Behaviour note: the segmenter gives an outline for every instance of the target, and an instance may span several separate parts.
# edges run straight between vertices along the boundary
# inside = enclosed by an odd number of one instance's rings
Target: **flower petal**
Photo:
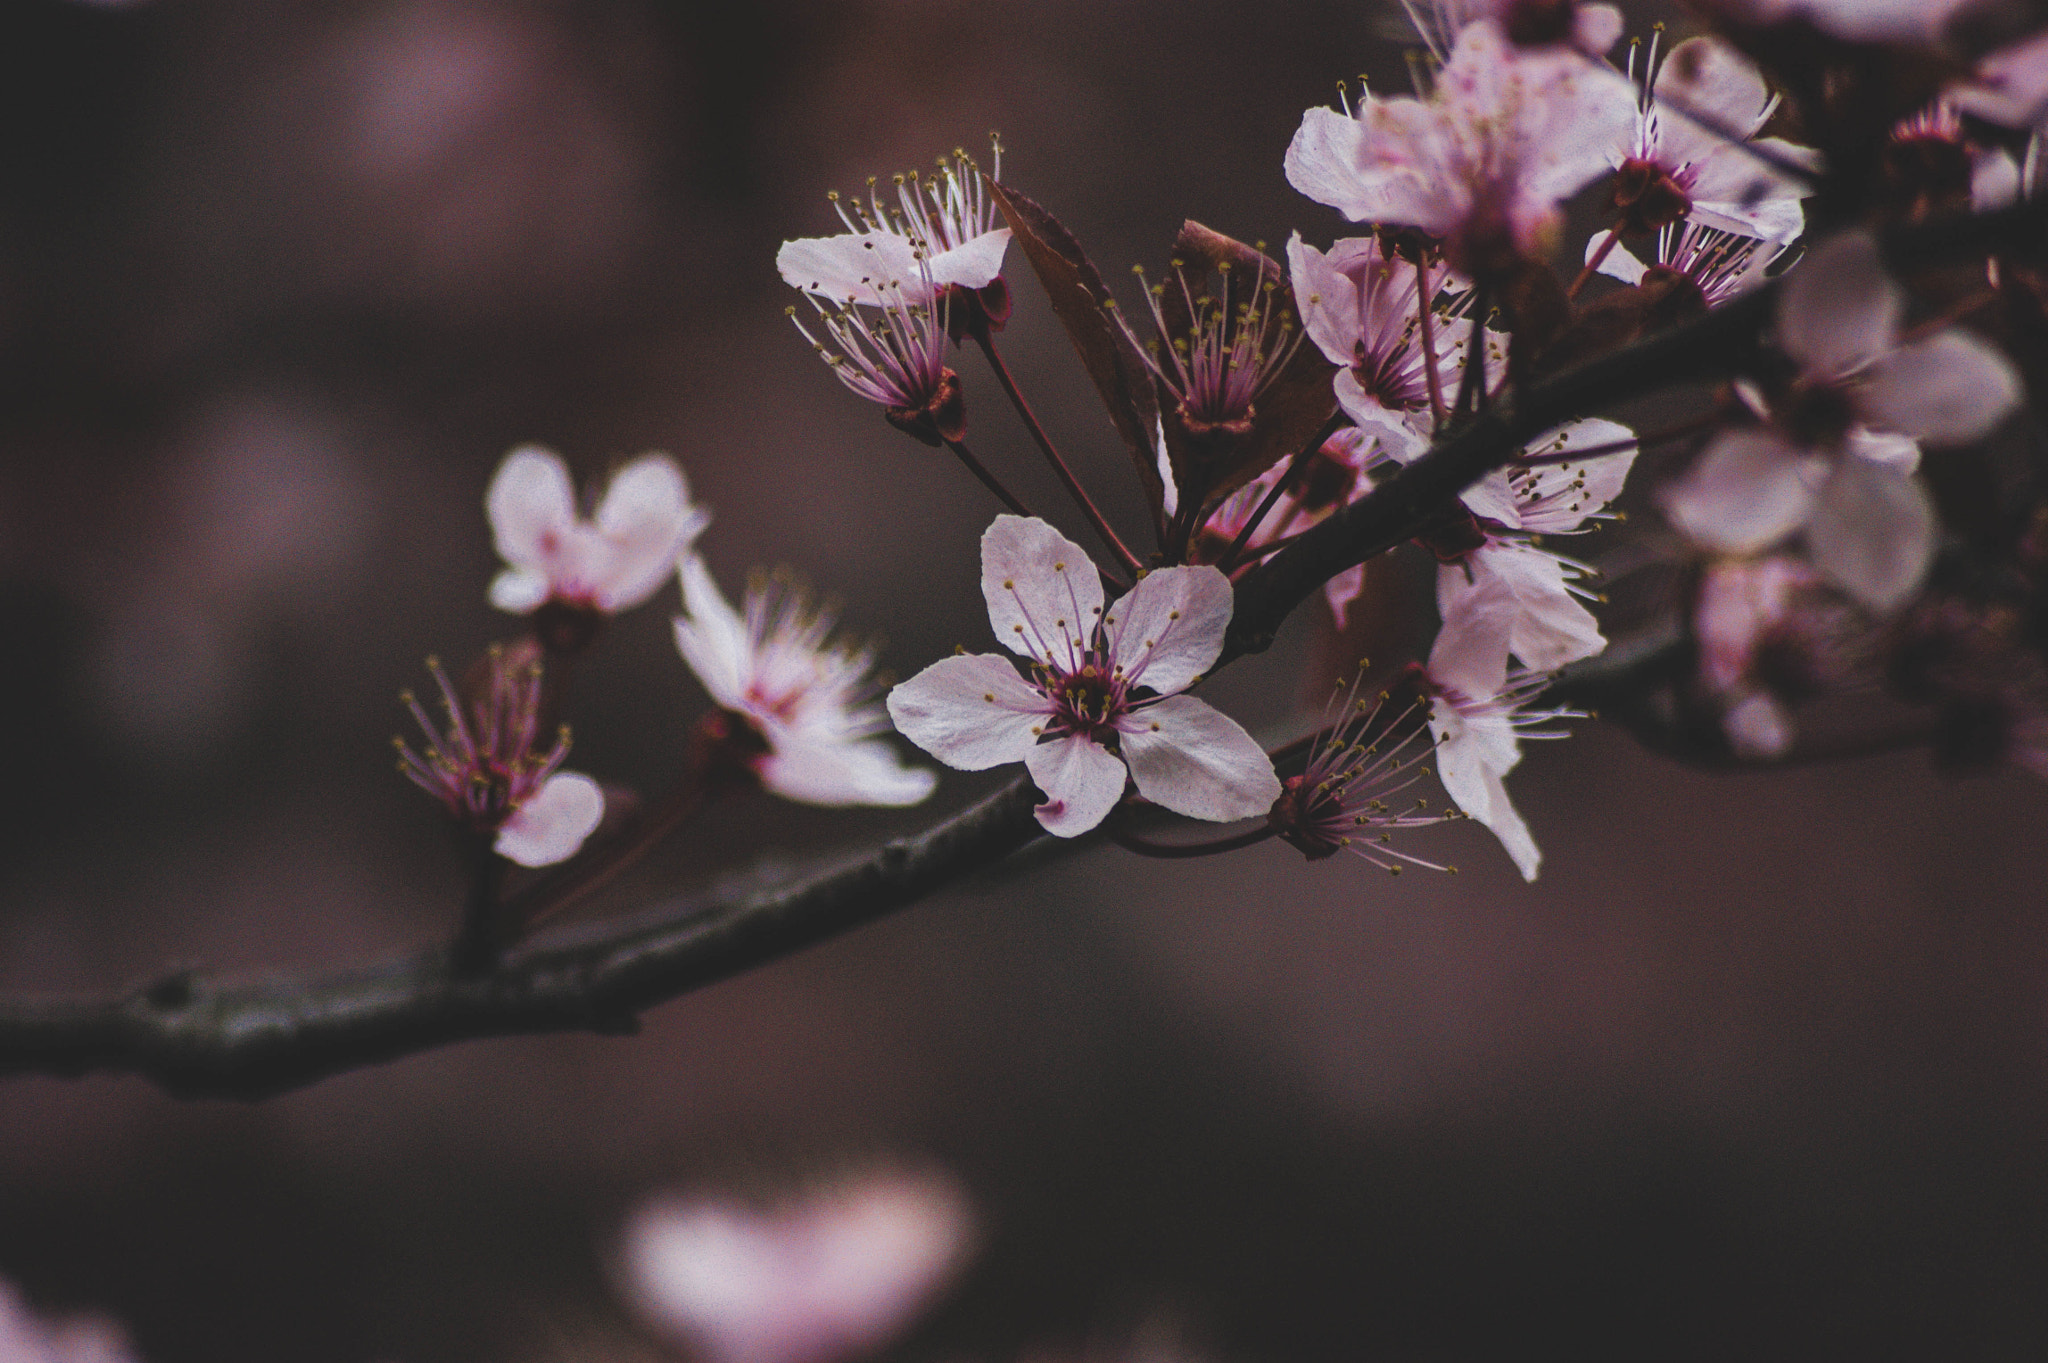
[[[905,806],[922,802],[935,788],[937,776],[928,769],[905,766],[893,748],[882,740],[850,742],[807,742],[795,736],[780,734],[771,736],[772,752],[758,761],[756,772],[763,785],[776,795],[798,802],[822,807],[875,806]]]
[[[1542,857],[1526,825],[1510,803],[1502,778],[1520,759],[1511,724],[1502,716],[1465,717],[1441,699],[1433,703],[1430,725],[1437,742],[1434,759],[1445,791],[1464,813],[1493,832],[1527,881],[1535,880]]]
[[[660,586],[710,520],[709,514],[691,503],[686,477],[667,455],[649,454],[628,465],[614,477],[596,514],[595,525],[608,550],[593,587],[600,607],[608,611],[626,609],[645,601]]]
[[[557,864],[575,854],[602,818],[605,798],[595,781],[578,773],[558,772],[547,780],[500,828],[493,849],[500,855],[528,868]]]
[[[982,587],[997,640],[1016,653],[1072,671],[1091,637],[1102,610],[1103,593],[1098,571],[1084,550],[1042,520],[1005,514],[997,516],[981,540]]]
[[[742,621],[723,595],[702,559],[692,553],[678,566],[684,614],[674,617],[673,624],[677,648],[713,701],[735,711],[743,708],[744,677],[751,653],[750,638]]]
[[[1866,232],[1854,231],[1840,234],[1818,245],[1790,274],[1778,308],[1778,336],[1781,346],[1809,375],[1831,380],[1853,373],[1889,352],[1896,342],[1904,309],[1904,294],[1883,268],[1875,239]]]
[[[1162,695],[1182,691],[1215,662],[1235,603],[1228,579],[1212,565],[1160,568],[1141,578],[1132,590],[1112,605],[1104,622],[1111,662],[1132,683],[1148,686]]]
[[[544,571],[556,559],[561,543],[577,523],[574,493],[567,469],[557,455],[538,446],[522,446],[511,451],[498,468],[487,491],[486,506],[499,556],[513,566]]]
[[[1024,759],[1036,743],[1039,731],[1053,707],[1043,694],[1020,678],[1011,662],[1000,655],[956,655],[939,661],[891,690],[886,705],[898,731],[928,753],[958,770],[980,770]]]
[[[2018,406],[2022,395],[2019,377],[2008,360],[1996,350],[1964,332],[1950,330],[1898,350],[1881,360],[1870,373],[1868,383],[1856,392],[1857,406],[1871,421],[1932,444],[1961,444],[1984,437]]]
[[[1187,696],[1172,696],[1131,713],[1118,722],[1124,754],[1140,793],[1153,802],[1188,817],[1221,822],[1265,815],[1283,790],[1265,751],[1241,726],[1203,701]]]
[[[1893,467],[1861,459],[1844,459],[1822,488],[1805,534],[1813,563],[1820,573],[1873,611],[1888,612],[1903,604],[1918,589],[1933,561],[1938,528],[1936,515],[1917,479]]]
[[[1592,614],[1568,591],[1567,580],[1578,575],[1554,555],[1519,541],[1495,541],[1468,555],[1462,563],[1440,566],[1438,595],[1441,614],[1448,620],[1459,611],[1461,597],[1485,590],[1495,581],[1516,604],[1510,635],[1510,651],[1526,666],[1546,673],[1603,651],[1606,643]]]
[[[1719,434],[1687,474],[1663,490],[1663,507],[1674,525],[1695,543],[1719,553],[1752,554],[1769,547],[1801,527],[1812,512],[1815,494],[1827,475],[1828,464],[1766,429],[1736,429]]]
[[[927,303],[930,296],[913,247],[906,239],[886,230],[786,241],[777,253],[777,268],[788,285],[836,303],[893,306],[900,301],[913,305]]]
[[[494,577],[488,591],[489,602],[497,609],[516,614],[527,614],[539,608],[549,598],[551,585],[547,575],[519,567],[508,567]]]
[[[1127,775],[1124,763],[1090,738],[1076,734],[1031,748],[1025,759],[1028,770],[1047,800],[1034,810],[1039,823],[1057,837],[1076,837],[1095,828],[1123,796]]]
[[[1001,272],[1005,253],[1011,238],[1011,229],[1001,228],[979,235],[931,258],[930,267],[932,280],[937,286],[956,285],[971,289],[980,289],[995,280]]]

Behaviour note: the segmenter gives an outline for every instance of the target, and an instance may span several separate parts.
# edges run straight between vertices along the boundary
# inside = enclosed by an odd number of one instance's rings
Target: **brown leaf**
[[[1157,467],[1154,443],[1159,407],[1151,373],[1121,326],[1104,309],[1114,298],[1074,237],[1043,208],[1013,189],[990,181],[986,185],[1036,274],[1133,459],[1155,516],[1155,529],[1164,530],[1163,487]]]

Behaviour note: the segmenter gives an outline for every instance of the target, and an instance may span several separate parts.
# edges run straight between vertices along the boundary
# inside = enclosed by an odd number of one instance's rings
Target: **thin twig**
[[[981,462],[962,441],[948,439],[945,443],[960,460],[997,498],[1006,508],[1017,515],[1029,517],[1033,514]]]

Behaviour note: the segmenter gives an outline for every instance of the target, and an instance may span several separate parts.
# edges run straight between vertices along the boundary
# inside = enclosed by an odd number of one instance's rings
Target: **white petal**
[[[1488,474],[1461,493],[1461,502],[1472,514],[1511,530],[1520,528],[1520,514],[1513,488],[1505,471],[1497,470]]]
[[[1683,478],[1663,488],[1662,505],[1674,525],[1696,544],[1720,553],[1749,554],[1761,551],[1796,531],[1810,516],[1818,488],[1827,476],[1828,464],[1766,429],[1737,429],[1720,434]]]
[[[1265,750],[1235,722],[1204,702],[1189,696],[1172,696],[1139,710],[1119,721],[1123,750],[1140,793],[1153,802],[1188,817],[1221,822],[1266,815],[1283,790]]]
[[[1331,610],[1336,628],[1341,631],[1347,627],[1349,606],[1362,594],[1364,585],[1364,565],[1360,564],[1337,574],[1325,583],[1324,591]]]
[[[1891,467],[1856,458],[1844,459],[1823,487],[1805,534],[1813,565],[1832,582],[1875,611],[1888,612],[1903,604],[1919,587],[1934,557],[1938,520],[1917,479]]]
[[[1518,605],[1504,583],[1491,577],[1451,601],[1452,608],[1443,619],[1425,671],[1431,680],[1468,701],[1483,702],[1497,695],[1504,686]]]
[[[1630,285],[1640,285],[1647,272],[1646,265],[1624,246],[1618,243],[1610,249],[1596,268],[1598,273]],[[1586,259],[1589,264],[1605,240],[1604,235],[1599,235],[1588,241]]]
[[[856,303],[890,307],[900,301],[916,306],[930,300],[914,249],[906,239],[888,231],[786,241],[777,253],[777,266],[786,284],[840,304]]]
[[[1043,828],[1059,837],[1076,837],[1096,827],[1122,797],[1126,781],[1125,764],[1092,740],[1080,735],[1071,736],[1031,748],[1025,760],[1034,782],[1048,799],[1034,811]]]
[[[574,855],[602,819],[605,798],[596,782],[578,773],[557,772],[501,826],[493,850],[521,866],[538,867],[559,863]]]
[[[1573,43],[1581,50],[1594,56],[1604,55],[1619,39],[1624,27],[1623,17],[1616,7],[1604,4],[1580,4],[1574,18]]]
[[[577,523],[573,488],[566,468],[556,454],[536,446],[524,446],[510,452],[497,470],[487,491],[486,506],[498,553],[508,564],[546,572],[556,558],[561,542]]]
[[[874,806],[905,806],[923,801],[935,787],[937,777],[928,769],[905,766],[889,743],[875,739],[852,742],[808,741],[778,733],[771,735],[772,752],[760,760],[756,769],[762,784],[775,794],[794,801],[823,807]]]
[[[1810,375],[1830,380],[1852,373],[1893,349],[1904,309],[1904,295],[1882,266],[1875,239],[1864,231],[1840,233],[1817,247],[1790,273],[1779,307],[1778,338],[1783,348]]]
[[[1379,197],[1357,172],[1364,136],[1358,120],[1334,110],[1318,106],[1307,111],[1285,155],[1284,168],[1289,183],[1303,195],[1336,208],[1355,222],[1373,217],[1378,208]]]
[[[993,281],[1000,275],[1007,246],[1011,238],[1011,229],[1001,228],[975,237],[950,250],[938,253],[930,261],[931,277],[937,286],[956,285],[971,289],[980,289]]]
[[[1909,474],[1917,471],[1921,460],[1921,451],[1917,442],[1909,437],[1892,432],[1875,431],[1856,423],[1847,433],[1844,446],[1849,456],[1887,465]]]
[[[1512,541],[1497,541],[1469,555],[1463,563],[1442,565],[1439,570],[1439,607],[1446,620],[1460,611],[1462,597],[1488,589],[1495,580],[1516,604],[1510,637],[1510,651],[1526,666],[1546,673],[1600,652],[1606,646],[1593,615],[1566,589],[1567,566],[1543,549]]]
[[[1106,622],[1112,665],[1121,668],[1128,679],[1165,695],[1183,690],[1216,661],[1235,604],[1228,579],[1212,565],[1160,568],[1140,579],[1133,589],[1110,607]]]
[[[1965,443],[1982,437],[1996,427],[2021,401],[2020,379],[2008,360],[1996,350],[1964,332],[1950,330],[1893,352],[1872,369],[1868,383],[1856,391],[1856,405],[1871,421],[1933,444]]]
[[[1547,463],[1515,472],[1518,527],[1533,534],[1572,533],[1619,496],[1637,453],[1633,445],[1571,463]],[[1549,431],[1524,447],[1529,454],[1552,458],[1578,450],[1610,447],[1635,438],[1629,427],[1606,419],[1583,419]]]
[[[1003,514],[996,517],[981,540],[982,588],[997,639],[1012,651],[1071,670],[1088,644],[1102,609],[1103,591],[1096,567],[1082,548],[1040,519]]]
[[[1692,111],[1746,134],[1755,130],[1769,100],[1769,91],[1758,69],[1731,44],[1714,37],[1694,37],[1671,48],[1660,65],[1652,90],[1658,101],[1669,101],[1673,107],[1659,109],[1675,125],[1665,131],[1667,138],[1683,129],[1707,146],[1723,144],[1720,135],[1701,128],[1679,110]]]
[[[1430,725],[1438,741],[1433,757],[1445,791],[1464,813],[1493,832],[1527,881],[1535,879],[1541,856],[1524,822],[1514,809],[1504,788],[1503,775],[1520,760],[1511,725],[1502,716],[1467,719],[1440,699],[1433,703]]]
[[[613,478],[594,520],[608,552],[597,581],[591,583],[601,608],[614,612],[642,603],[660,586],[708,523],[710,515],[691,503],[686,478],[671,458],[655,453],[632,462]]]
[[[488,594],[490,602],[496,609],[517,614],[529,614],[547,601],[552,586],[546,575],[522,567],[508,567],[495,576],[490,585]]]
[[[727,709],[743,709],[746,673],[751,669],[752,645],[743,622],[724,597],[702,559],[692,553],[678,566],[684,614],[674,618],[673,624],[678,650],[713,700]]]
[[[956,770],[980,770],[1024,759],[1037,741],[1038,731],[1053,708],[1044,695],[1021,679],[1011,661],[1000,655],[957,655],[941,660],[891,690],[886,705],[899,733]]]
[[[1357,285],[1333,266],[1327,255],[1305,244],[1297,231],[1288,242],[1287,253],[1293,291],[1306,333],[1330,362],[1347,372],[1354,359],[1354,345],[1359,339],[1359,309]]]
[[[2021,189],[2020,167],[2010,154],[2002,150],[1992,150],[1979,155],[1973,167],[1971,186],[1971,204],[1973,211],[1981,213],[2011,206],[2018,200]]]
[[[1723,718],[1723,728],[1731,746],[1738,755],[1751,760],[1768,760],[1781,756],[1790,747],[1794,734],[1791,718],[1775,698],[1764,692],[1752,692],[1728,709]]]

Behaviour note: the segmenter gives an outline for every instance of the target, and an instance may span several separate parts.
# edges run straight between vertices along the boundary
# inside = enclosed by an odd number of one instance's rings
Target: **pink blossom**
[[[1609,169],[1608,149],[1625,141],[1637,120],[1632,86],[1621,74],[1574,51],[1514,49],[1496,23],[1483,20],[1464,27],[1429,99],[1362,97],[1355,112],[1309,109],[1286,155],[1286,173],[1297,190],[1359,221],[1412,226],[1442,237],[1450,265],[1468,275],[1504,268],[1510,255],[1536,253],[1555,229],[1560,202]]]
[[[1237,724],[1185,692],[1218,657],[1234,605],[1228,580],[1213,566],[1175,567],[1152,571],[1105,612],[1100,576],[1081,548],[1039,519],[999,515],[982,538],[982,587],[997,638],[1031,665],[1027,679],[1002,655],[957,655],[933,665],[890,692],[888,705],[900,731],[946,764],[973,771],[1022,760],[1047,799],[1036,811],[1041,825],[1058,836],[1075,837],[1098,825],[1123,796],[1127,768],[1143,797],[1187,817],[1223,822],[1265,814],[1282,788],[1264,751]]]
[[[2048,128],[2048,28],[1991,53],[1978,64],[1976,80],[1953,93],[1961,107],[1984,118],[2011,127]]]
[[[931,306],[948,285],[976,291],[998,279],[1011,232],[996,224],[999,218],[977,165],[957,149],[950,161],[942,159],[935,175],[910,174],[894,176],[895,202],[887,202],[871,178],[867,202],[830,197],[848,231],[838,236],[787,241],[778,251],[777,266],[787,285],[840,306]],[[990,182],[1000,178],[1000,144],[996,145]]]
[[[709,513],[691,503],[685,475],[667,455],[647,454],[624,467],[613,478],[592,520],[579,519],[569,474],[558,456],[534,445],[512,450],[495,474],[485,500],[498,551],[508,565],[491,583],[490,599],[499,609],[524,615],[551,601],[579,609],[609,614],[635,606],[653,594],[709,522]]]
[[[1688,221],[1658,228],[1651,264],[1682,276],[1699,288],[1703,301],[1711,309],[1765,282],[1768,269],[1789,250],[1784,245]],[[1588,263],[1599,257],[1598,272],[1631,285],[1641,285],[1649,275],[1649,268],[1623,245],[1606,246],[1606,238],[1597,236],[1587,244]]]
[[[1363,668],[1358,678],[1336,698],[1336,716],[1315,737],[1302,773],[1283,780],[1284,792],[1268,814],[1278,836],[1314,862],[1345,850],[1395,875],[1407,864],[1441,871],[1446,868],[1390,846],[1393,832],[1438,823],[1456,815],[1430,811],[1428,799],[1416,798],[1392,804],[1429,770],[1423,764],[1432,749],[1413,703],[1396,716],[1381,718],[1391,702],[1385,691],[1372,699],[1362,698]]]
[[[877,1173],[843,1180],[776,1207],[763,1209],[718,1196],[656,1202],[637,1212],[626,1230],[623,1265],[628,1295],[643,1320],[710,1363],[831,1363],[868,1354],[891,1341],[929,1305],[963,1265],[970,1247],[973,1220],[964,1195],[951,1180],[932,1175]]]
[[[1933,556],[1938,521],[1914,474],[1920,440],[1932,444],[1969,442],[1990,432],[2020,401],[2019,377],[2000,353],[1954,329],[1899,345],[1905,295],[1884,272],[1872,237],[1848,232],[1820,245],[1789,279],[1779,310],[1778,342],[1803,371],[1771,425],[1727,430],[1713,440],[1686,476],[1665,489],[1664,507],[1679,530],[1713,553],[1754,555],[1803,530],[1811,560],[1825,577],[1874,611],[1894,610],[1917,589]]]
[[[906,290],[895,280],[876,287],[882,301],[878,312],[853,305],[829,305],[813,295],[808,300],[818,316],[816,324],[828,339],[822,341],[798,316],[794,305],[786,309],[800,332],[849,391],[885,407],[887,419],[898,428],[932,446],[964,438],[965,409],[958,377],[945,362],[952,297],[931,287],[927,263],[916,261],[915,279],[925,287]]]
[[[764,745],[749,763],[764,787],[788,799],[819,806],[910,805],[925,799],[936,783],[931,771],[906,767],[881,735],[889,729],[872,676],[873,650],[833,639],[836,618],[788,579],[758,578],[746,592],[744,618],[733,610],[700,558],[691,554],[680,567],[683,613],[673,621],[678,649],[717,705],[745,720]]]
[[[422,756],[398,740],[401,772],[444,804],[458,822],[482,834],[496,835],[493,848],[501,856],[527,867],[551,866],[574,855],[602,819],[605,799],[596,782],[583,775],[558,770],[570,747],[566,726],[556,733],[551,747],[540,747],[541,668],[531,656],[514,656],[494,646],[486,658],[479,692],[467,708],[437,661],[427,663],[439,689],[448,727],[444,734],[409,691],[402,696],[428,741]]]
[[[134,1358],[120,1329],[104,1321],[90,1318],[48,1322],[32,1313],[9,1284],[0,1280],[0,1363],[134,1363]]]
[[[1695,636],[1699,645],[1702,679],[1716,692],[1733,691],[1749,677],[1759,642],[1788,617],[1794,594],[1817,583],[1813,570],[1798,558],[1780,554],[1754,559],[1722,559],[1709,565],[1703,578],[1694,611]]]

